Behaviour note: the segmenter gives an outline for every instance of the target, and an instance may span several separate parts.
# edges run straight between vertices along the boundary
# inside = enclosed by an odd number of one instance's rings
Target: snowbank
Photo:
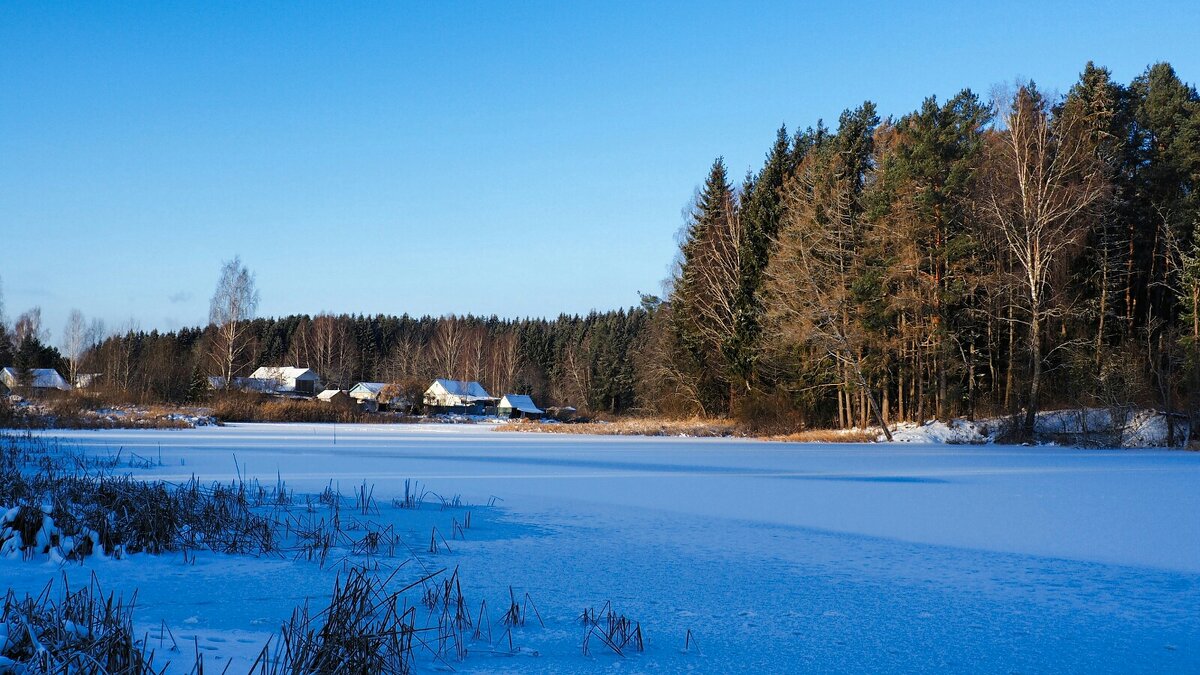
[[[1136,448],[1163,447],[1186,447],[1190,439],[1189,423],[1185,416],[1152,410],[1130,410],[1095,408],[1040,412],[1036,417],[1034,429],[1036,442],[1086,446]],[[924,424],[902,423],[893,430],[893,441],[900,443],[955,444],[982,444],[996,442],[1011,422],[1006,418],[993,418],[979,421],[956,419],[950,422],[930,421]],[[885,440],[881,434],[879,441]]]
[[[910,422],[899,425],[893,432],[893,442],[905,443],[950,444],[979,444],[993,442],[1003,426],[998,420],[980,421],[971,421],[963,419],[955,419],[948,423],[937,421],[930,421],[922,425]],[[885,440],[881,434],[880,441]]]

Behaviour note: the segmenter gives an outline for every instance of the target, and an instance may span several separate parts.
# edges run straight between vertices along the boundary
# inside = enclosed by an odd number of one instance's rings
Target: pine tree
[[[1086,245],[1080,258],[1076,263],[1072,281],[1083,309],[1078,317],[1088,324],[1081,331],[1095,335],[1088,341],[1093,351],[1094,376],[1098,376],[1104,365],[1105,346],[1116,336],[1120,317],[1119,304],[1130,243],[1128,228],[1120,220],[1120,205],[1125,196],[1120,182],[1122,161],[1126,152],[1130,120],[1125,103],[1128,99],[1122,87],[1112,81],[1110,72],[1089,61],[1064,101],[1060,113],[1082,119],[1098,159],[1108,167],[1109,179],[1114,182],[1113,192],[1107,204],[1100,205],[1088,227]]]
[[[885,203],[878,204],[878,226],[874,238],[892,258],[884,275],[896,289],[898,333],[920,330],[920,337],[903,336],[901,340],[911,346],[908,353],[924,352],[907,369],[911,376],[926,368],[933,372],[935,414],[940,418],[952,412],[951,379],[966,382],[968,407],[974,399],[973,360],[961,356],[972,352],[978,337],[978,292],[977,248],[965,214],[967,200],[980,159],[984,126],[991,115],[972,92],[964,90],[941,106],[933,96],[923,102],[921,109],[901,119],[895,130],[894,146],[880,180],[886,188]],[[923,401],[918,401],[916,409],[923,412]]]

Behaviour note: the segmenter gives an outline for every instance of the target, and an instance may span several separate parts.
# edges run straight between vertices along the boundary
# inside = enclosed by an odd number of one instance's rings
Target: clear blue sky
[[[715,156],[724,154],[734,177],[759,165],[779,123],[806,126],[870,97],[884,114],[903,115],[931,93],[944,98],[967,85],[986,95],[994,84],[1031,76],[1047,89],[1065,91],[1090,58],[1126,82],[1154,61],[1169,60],[1187,82],[1200,80],[1200,13],[1192,2],[1039,2],[827,3],[532,3],[85,3],[0,3],[0,271],[9,318],[40,304],[55,343],[72,306],[114,325],[133,317],[146,329],[203,323],[221,261],[238,254],[257,275],[264,315],[321,312],[543,315],[636,305],[638,290],[657,292],[673,255],[680,212]]]

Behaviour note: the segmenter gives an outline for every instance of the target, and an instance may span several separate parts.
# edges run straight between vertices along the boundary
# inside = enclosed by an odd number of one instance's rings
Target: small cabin
[[[354,409],[356,405],[355,401],[346,390],[338,389],[328,389],[319,393],[316,397],[318,401],[337,407],[347,409]]]
[[[508,394],[501,398],[496,410],[499,417],[511,418],[540,419],[545,412],[536,406],[529,395]]]

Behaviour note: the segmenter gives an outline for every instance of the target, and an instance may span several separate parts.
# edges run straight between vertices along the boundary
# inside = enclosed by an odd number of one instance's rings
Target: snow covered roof
[[[503,408],[509,408],[531,414],[542,414],[544,411],[536,407],[530,396],[526,395],[508,394],[503,397],[500,402],[498,407]]]
[[[387,385],[386,383],[372,382],[359,382],[352,387],[350,391],[352,393],[369,393],[375,395],[379,394]]]
[[[260,379],[285,380],[289,381],[302,379],[307,380],[314,380],[319,379],[318,375],[312,369],[287,366],[263,366],[254,371],[249,378],[256,379]]]
[[[70,390],[70,386],[62,376],[56,370],[47,368],[30,369],[30,383],[32,388]],[[0,370],[0,377],[8,387],[14,388],[18,385],[20,378],[18,371],[12,367],[6,367]]]
[[[317,398],[322,401],[326,401],[327,402],[331,400],[340,393],[343,393],[343,390],[339,389],[328,389],[317,394]]]
[[[463,381],[444,379],[436,379],[433,385],[440,385],[448,394],[462,398],[465,400],[490,400],[494,398],[487,392],[481,384],[475,381]]]

